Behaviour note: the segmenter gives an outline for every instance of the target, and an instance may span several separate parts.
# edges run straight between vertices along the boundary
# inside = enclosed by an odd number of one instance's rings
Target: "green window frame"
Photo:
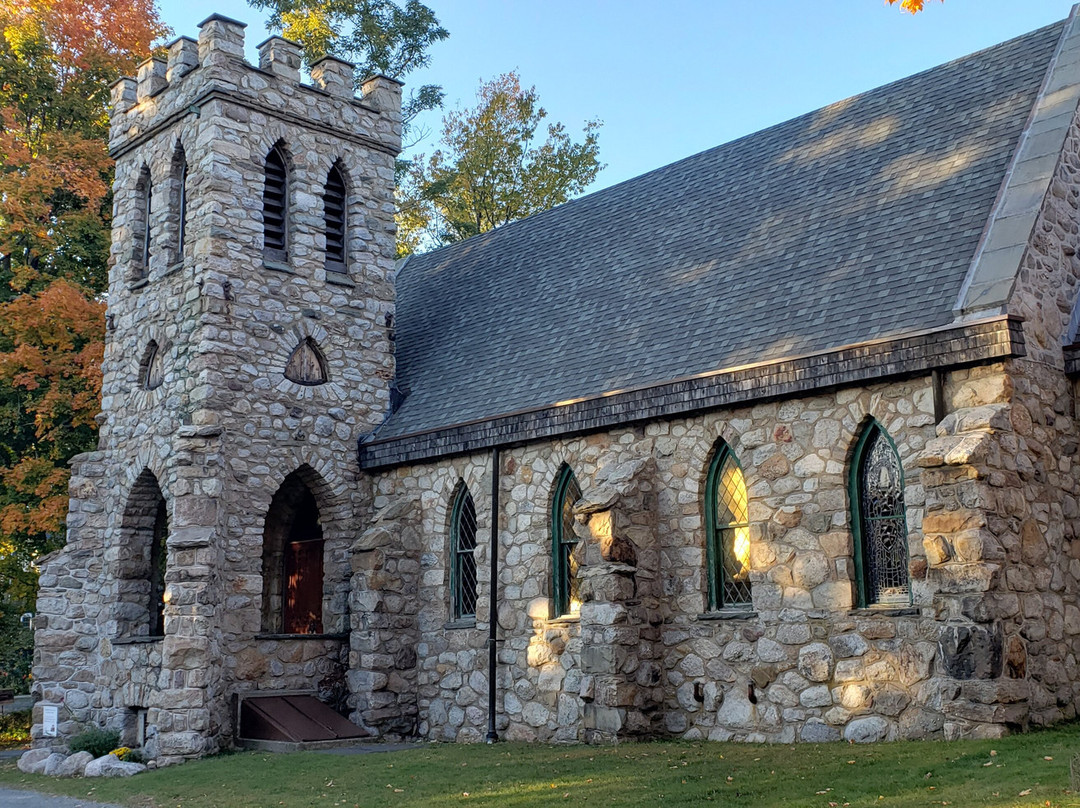
[[[475,619],[477,598],[477,571],[475,553],[477,541],[477,525],[474,501],[467,487],[461,482],[454,498],[451,520],[451,566],[450,575],[451,597],[451,620]]]
[[[551,516],[552,550],[552,618],[578,613],[579,601],[578,590],[577,563],[573,555],[579,540],[573,530],[574,519],[573,506],[583,495],[574,474],[568,465],[564,464],[558,474],[552,502]]]
[[[750,570],[749,557],[750,530],[747,492],[744,473],[737,457],[731,447],[721,441],[714,450],[706,481],[706,558],[708,578],[708,607],[710,611],[728,608],[750,609],[752,605],[752,591],[749,575]]]
[[[856,606],[862,608],[875,605],[911,606],[911,591],[908,567],[909,561],[903,470],[898,451],[890,435],[877,420],[871,419],[863,429],[853,453],[848,482],[852,524],[856,586]]]

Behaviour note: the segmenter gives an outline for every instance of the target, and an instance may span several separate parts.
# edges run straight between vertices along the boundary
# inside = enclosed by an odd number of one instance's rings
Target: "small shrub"
[[[69,752],[73,754],[80,751],[90,752],[96,759],[108,754],[119,746],[120,734],[118,730],[111,730],[94,727],[89,727],[72,737],[68,743]]]
[[[31,738],[31,710],[25,710],[0,715],[0,749],[20,746],[30,742]]]
[[[137,749],[130,749],[127,754],[123,759],[127,762],[143,764],[147,762],[146,758],[141,749],[135,748]]]

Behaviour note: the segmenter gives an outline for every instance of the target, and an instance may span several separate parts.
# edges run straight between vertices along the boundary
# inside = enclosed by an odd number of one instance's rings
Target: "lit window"
[[[706,487],[706,521],[709,605],[710,610],[730,607],[750,607],[752,600],[750,579],[750,534],[747,491],[743,472],[736,456],[728,445],[720,443],[715,451],[709,470]]]
[[[553,573],[553,617],[578,613],[580,609],[578,574],[578,560],[575,552],[579,541],[573,529],[574,521],[573,507],[583,494],[571,469],[565,464],[559,473],[553,498],[551,517]]]

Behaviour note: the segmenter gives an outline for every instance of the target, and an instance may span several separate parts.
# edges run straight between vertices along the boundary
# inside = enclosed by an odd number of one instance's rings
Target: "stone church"
[[[217,15],[114,86],[110,148],[117,169],[99,449],[73,460],[67,546],[42,560],[34,672],[36,745],[55,746],[87,724],[116,727],[161,763],[212,753],[247,736],[244,713],[274,717],[268,701],[330,704],[372,739],[603,741],[653,737],[773,742],[988,737],[1074,717],[1080,688],[1080,442],[1075,379],[1080,370],[1080,26],[1075,8],[1068,20],[724,145],[465,242],[395,263],[394,162],[401,143],[400,84],[374,76],[355,97],[352,64],[327,57],[302,81],[298,46],[274,36],[259,46],[259,66],[243,61],[244,25]]]

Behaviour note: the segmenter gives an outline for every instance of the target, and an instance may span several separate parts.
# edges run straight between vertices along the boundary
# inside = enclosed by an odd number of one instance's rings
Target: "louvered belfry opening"
[[[265,167],[264,206],[264,259],[282,262],[288,261],[287,244],[288,207],[288,172],[285,157],[280,145],[275,145],[267,155]]]
[[[344,178],[339,167],[335,164],[329,171],[326,182],[324,199],[326,246],[326,267],[327,271],[346,272],[346,189]]]

